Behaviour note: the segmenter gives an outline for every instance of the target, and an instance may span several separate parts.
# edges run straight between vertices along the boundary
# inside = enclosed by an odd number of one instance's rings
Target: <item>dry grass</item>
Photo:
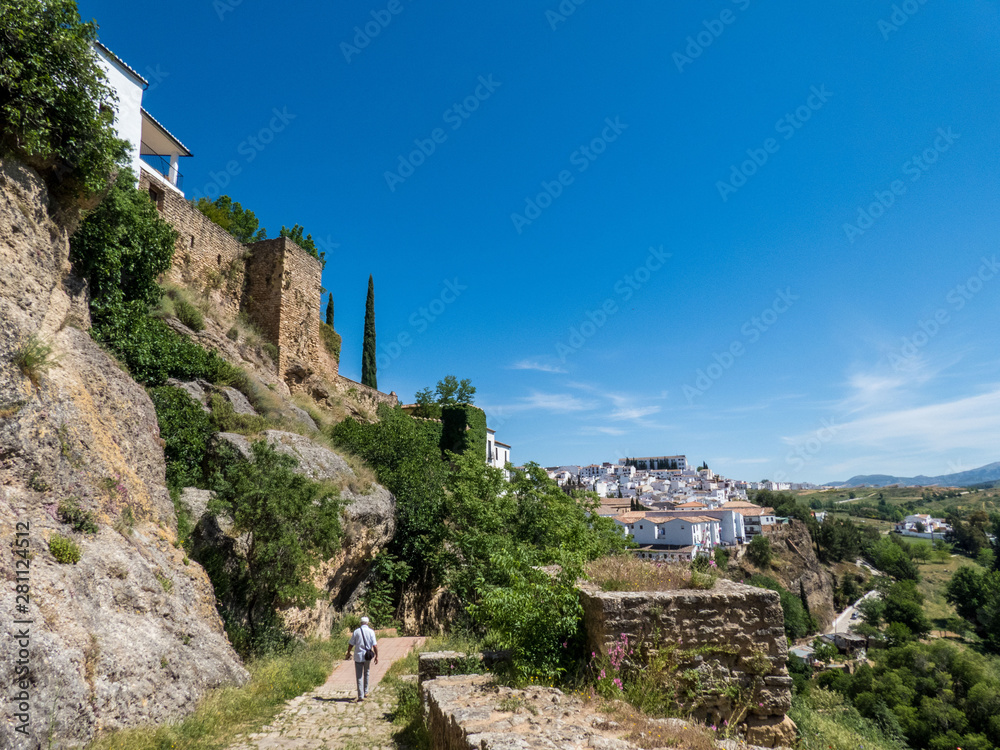
[[[644,561],[627,554],[619,556],[601,558],[588,564],[585,568],[588,578],[605,591],[667,591],[699,588],[711,588],[714,583],[714,576],[693,571],[690,564]]]
[[[604,707],[605,711],[628,732],[622,738],[642,748],[652,748],[675,747],[687,750],[715,750],[714,740],[715,734],[706,728],[689,724],[679,719],[657,719],[651,718],[619,700]]]

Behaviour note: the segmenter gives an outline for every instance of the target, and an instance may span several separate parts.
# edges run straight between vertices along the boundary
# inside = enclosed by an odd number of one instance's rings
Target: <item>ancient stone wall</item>
[[[385,393],[338,374],[334,384],[335,389],[342,394],[350,392],[354,399],[368,404],[374,410],[383,403],[395,408],[399,403],[399,399],[395,392]]]
[[[786,745],[789,734],[794,735],[794,726],[785,715],[791,704],[791,680],[786,670],[787,649],[779,594],[719,578],[712,590],[685,589],[661,592],[604,592],[587,583],[580,587],[588,651],[608,655],[611,647],[627,641],[635,659],[644,660],[673,646],[679,663],[674,675],[686,675],[695,682],[697,697],[684,707],[695,717],[715,723],[745,721],[749,743],[766,746]]]
[[[243,286],[246,247],[226,231],[205,216],[180,195],[161,184],[143,171],[139,181],[139,189],[150,192],[161,214],[178,231],[178,235],[172,266],[167,275],[167,281],[195,288],[207,294],[223,313],[231,324],[240,312],[240,293]]]

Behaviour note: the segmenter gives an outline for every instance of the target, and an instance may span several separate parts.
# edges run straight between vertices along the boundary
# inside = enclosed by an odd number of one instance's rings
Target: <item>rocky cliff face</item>
[[[786,526],[780,526],[768,535],[777,558],[772,568],[763,572],[779,581],[791,594],[798,595],[804,592],[811,613],[815,618],[822,632],[833,624],[834,611],[832,575],[818,559],[807,527],[801,521],[793,520]],[[758,570],[741,558],[740,566],[747,578]]]
[[[84,332],[89,323],[84,285],[70,274],[68,229],[51,218],[45,185],[34,171],[10,161],[0,163],[0,537],[6,583],[0,593],[0,630],[6,633],[28,632],[19,640],[0,640],[0,681],[6,693],[16,688],[27,693],[24,721],[0,722],[0,747],[82,747],[97,730],[164,721],[188,713],[209,687],[244,682],[248,676],[225,636],[207,575],[174,545],[175,514],[165,486],[164,456],[153,407],[145,392]],[[93,514],[98,530],[94,534],[75,531],[60,519],[59,505],[69,500]],[[50,367],[23,368],[14,362],[33,340],[51,346]],[[71,539],[82,551],[77,563],[58,563],[48,544],[56,534]],[[24,610],[15,590],[18,576],[26,578],[29,600]],[[25,659],[30,670],[21,685],[14,667]],[[27,539],[27,546],[14,547],[14,540]]]

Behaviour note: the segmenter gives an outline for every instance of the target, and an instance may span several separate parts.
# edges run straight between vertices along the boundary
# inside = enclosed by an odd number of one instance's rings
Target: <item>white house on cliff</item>
[[[182,186],[182,176],[179,170],[179,158],[192,156],[190,151],[143,107],[143,93],[148,88],[149,82],[102,43],[96,42],[94,48],[99,63],[106,73],[110,87],[115,91],[118,99],[114,123],[119,136],[130,143],[130,165],[138,180],[142,173],[149,174],[153,182],[183,195]]]

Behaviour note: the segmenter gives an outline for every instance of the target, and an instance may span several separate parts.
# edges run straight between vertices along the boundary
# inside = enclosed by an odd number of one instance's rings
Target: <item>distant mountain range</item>
[[[930,477],[922,475],[914,477],[903,477],[879,474],[869,475],[859,475],[842,482],[830,482],[827,486],[845,487],[868,486],[882,487],[895,484],[910,486],[967,486],[992,482],[1000,480],[1000,462],[995,462],[972,470],[945,475]]]

